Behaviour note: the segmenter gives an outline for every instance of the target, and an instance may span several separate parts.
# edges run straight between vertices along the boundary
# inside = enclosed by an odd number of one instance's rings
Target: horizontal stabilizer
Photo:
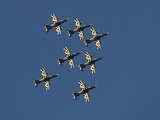
[[[63,59],[59,58],[58,57],[57,61],[60,66],[62,65],[63,61]]]
[[[75,92],[72,92],[72,95],[75,100],[78,98],[76,97],[80,95],[79,94]]]
[[[37,80],[34,78],[33,82],[35,87],[37,87],[40,82],[41,81]]]
[[[79,63],[78,62],[78,66],[81,72],[82,70],[83,72],[84,65]]]
[[[91,41],[86,39],[84,39],[84,43],[87,48],[88,46],[88,44],[92,42]]]
[[[49,29],[51,29],[51,26],[49,25],[44,24],[44,28],[46,32],[49,32]]]

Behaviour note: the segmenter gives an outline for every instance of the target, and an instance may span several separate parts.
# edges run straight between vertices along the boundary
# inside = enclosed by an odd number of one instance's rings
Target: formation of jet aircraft
[[[59,65],[63,65],[61,64],[67,60],[69,61],[70,68],[74,68],[74,62],[75,64],[74,59],[74,57],[82,53],[81,51],[76,53],[71,54],[71,51],[66,47],[63,48],[66,55],[66,57],[62,58],[58,58],[57,60]]]
[[[40,69],[42,76],[42,77],[40,80],[36,80],[35,77],[33,81],[36,88],[38,85],[39,84],[42,82],[44,82],[46,90],[46,91],[49,90],[50,90],[50,84],[51,86],[50,81],[51,79],[57,77],[58,75],[59,74],[52,75],[48,75],[48,74],[44,68],[42,68]]]
[[[80,21],[79,21],[77,17],[74,21],[75,23],[76,28],[72,30],[68,29],[67,32],[68,32],[68,36],[71,37],[73,33],[74,35],[75,32],[79,32],[78,33],[80,40],[83,40],[84,38],[84,31],[83,30],[88,27],[92,26],[92,24],[84,25],[82,26]]]
[[[93,25],[92,24],[82,25],[82,24],[77,17],[76,19],[74,19],[75,24],[76,28],[72,30],[68,29],[67,32],[69,37],[71,37],[73,33],[74,34],[75,32],[79,32],[78,33],[80,40],[84,40],[85,47],[86,45],[88,48],[89,43],[93,42],[94,40],[95,42],[95,44],[97,49],[101,49],[101,40],[100,42],[101,37],[103,37],[109,34],[109,32],[103,33],[105,34],[99,34],[98,36],[98,32],[92,27],[90,29],[92,36],[93,37],[89,39],[85,39],[84,34],[84,29],[89,27]],[[59,35],[63,32],[60,31],[62,30],[61,28],[61,24],[68,21],[69,19],[69,18],[62,20],[58,20],[58,19],[55,14],[51,14],[52,21],[54,22],[54,23],[50,25],[44,24],[45,31],[47,32],[54,27],[56,28],[57,35]]]
[[[79,95],[83,94],[84,96],[85,101],[88,102],[89,102],[90,98],[89,91],[93,89],[94,87],[95,89],[97,85],[96,85],[86,88],[86,86],[81,79],[78,83],[81,89],[79,92],[72,92],[72,95],[75,100],[76,100]]]
[[[49,29],[52,29],[54,26],[56,29],[57,35],[60,35],[61,33],[62,27],[61,29],[61,24],[68,21],[69,19],[69,18],[62,20],[58,20],[58,19],[55,14],[51,14],[52,21],[54,22],[54,23],[50,25],[44,24],[45,31],[48,32],[49,32]]]
[[[103,34],[98,34],[98,33],[92,26],[90,29],[92,36],[93,37],[89,39],[85,39],[84,34],[84,29],[89,27],[93,25],[92,24],[82,25],[82,24],[77,18],[75,19],[74,20],[76,28],[72,30],[68,29],[67,32],[69,37],[73,36],[71,35],[77,32],[80,39],[80,40],[84,40],[85,47],[86,46],[88,46],[91,42],[95,41],[96,47],[98,49],[102,48],[101,47],[101,43],[100,39],[105,36],[109,34],[108,32],[107,32]],[[50,80],[58,76],[58,74],[52,75],[48,75],[48,74],[44,68],[42,68],[40,69],[42,76],[42,78],[38,80],[34,78],[33,82],[35,87],[37,87],[40,83],[44,82],[45,87],[46,91],[50,90],[50,84],[51,86]],[[96,73],[96,69],[95,62],[96,62],[102,59],[103,57],[96,58],[92,58],[92,56],[87,52],[84,53],[86,58],[87,62],[83,63],[84,64],[78,63],[78,68],[79,66],[80,71],[84,71],[83,70],[86,66],[90,66],[90,71],[91,69],[92,74]],[[90,98],[89,91],[95,88],[96,88],[97,85],[92,86],[90,87],[86,87],[86,86],[81,79],[78,83],[81,89],[79,92],[72,92],[72,95],[75,100],[78,99],[76,98],[82,94],[84,95],[84,98],[86,102],[89,102]],[[68,61],[70,66],[70,68],[74,68],[75,60],[74,62],[74,57],[81,54],[83,52],[79,51],[81,52],[72,53],[71,55],[71,50],[68,49],[68,47],[64,47],[64,52],[66,56],[63,58],[58,58],[57,61],[60,66],[61,66],[63,62]],[[68,21],[70,19],[68,18],[63,20],[59,20],[56,16],[55,14],[51,14],[51,19],[52,17],[53,24],[50,25],[44,24],[45,31],[47,32],[54,27],[56,28],[57,35],[59,35],[63,32],[61,32],[62,28],[61,29],[61,24]]]
[[[95,62],[96,62],[102,59],[104,57],[94,58],[93,60],[92,56],[89,56],[91,55],[87,52],[85,52],[85,57],[86,55],[87,62],[83,63],[85,64],[80,64],[79,62],[78,66],[81,71],[83,71],[83,68],[87,67],[85,66],[90,66],[90,71],[91,69],[92,74],[96,73],[96,69]]]
[[[97,49],[100,49],[101,47],[101,40],[100,42],[101,37],[103,37],[109,34],[109,32],[103,33],[105,34],[99,34],[99,36],[97,32],[93,27],[91,28],[90,29],[92,36],[92,38],[88,39],[84,39],[84,42],[86,46],[89,46],[87,45],[93,41],[95,41],[95,42]]]

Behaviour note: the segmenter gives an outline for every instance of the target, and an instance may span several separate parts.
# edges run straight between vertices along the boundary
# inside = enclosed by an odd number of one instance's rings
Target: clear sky
[[[96,0],[98,1],[84,0],[79,1],[69,0],[65,1],[59,0],[55,1],[51,0],[43,0],[39,1],[27,0],[1,0],[0,5],[0,68],[1,77],[0,92],[0,120],[85,120],[160,120],[160,32],[160,1],[156,0]],[[101,33],[109,32],[109,35],[100,40],[103,42],[101,50],[97,50],[94,43],[90,44],[89,47],[85,47],[83,41],[80,41],[76,32],[70,39],[67,34],[67,28],[75,29],[74,20],[76,17],[84,24],[88,24],[92,23],[94,28]],[[40,84],[36,89],[33,84],[33,78],[41,79],[40,67],[44,67],[49,74],[60,74],[57,78],[51,80],[51,91],[45,91],[44,84]],[[87,50],[94,57],[102,57],[104,58],[96,63],[96,74],[92,74],[87,66],[82,73],[77,66],[78,62],[86,62],[84,54]],[[97,84],[97,88],[90,91],[90,102],[86,103],[82,95],[75,101],[71,95],[72,91],[80,91],[78,83],[80,79],[88,86]],[[57,58],[65,56],[63,49],[66,46],[74,52],[82,51],[82,54],[75,58],[75,68],[70,69],[67,61],[61,66],[58,65]],[[46,33],[43,25],[52,23],[50,15],[54,13],[61,19],[69,18],[70,20],[62,25],[62,35],[57,35],[54,28]],[[90,39],[91,33],[88,27],[85,31],[85,37]]]

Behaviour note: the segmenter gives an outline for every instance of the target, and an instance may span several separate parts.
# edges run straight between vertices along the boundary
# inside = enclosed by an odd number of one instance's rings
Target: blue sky
[[[98,120],[158,120],[160,119],[160,93],[160,61],[160,36],[159,32],[160,30],[159,1],[137,0],[132,1],[124,0],[110,0],[88,1],[84,0],[78,1],[69,0],[65,2],[61,0],[55,1],[25,1],[17,0],[13,1],[9,0],[8,1],[2,0],[0,3],[0,13],[1,17],[0,22],[0,56],[1,77],[0,92],[0,120],[6,120],[21,119],[26,120],[33,119],[42,120],[46,119],[51,120],[55,119],[60,120],[68,119],[73,120],[89,119]],[[92,23],[94,28],[101,33],[109,32],[109,35],[100,40],[103,42],[101,50],[97,50],[94,43],[90,44],[89,47],[85,47],[83,41],[80,41],[76,33],[69,39],[66,30],[75,28],[74,21],[76,17],[84,24],[88,24]],[[84,52],[88,51],[94,57],[99,57],[103,56],[102,60],[96,63],[97,69],[97,73],[93,75],[87,66],[82,73],[77,66],[77,62],[85,62]],[[82,95],[75,101],[71,95],[71,91],[79,91],[79,86],[77,82],[81,79],[88,86],[97,85],[96,89],[90,91],[91,97],[89,103],[85,103]],[[59,74],[59,76],[51,81],[51,90],[46,92],[43,84],[41,84],[36,89],[33,84],[33,78],[41,79],[40,70],[43,66],[49,74]],[[50,16],[53,12],[61,19],[69,18],[70,20],[62,25],[63,28],[62,35],[56,35],[55,29],[50,30],[47,34],[42,25],[52,23]],[[57,65],[57,58],[65,56],[63,49],[66,46],[74,52],[82,51],[83,53],[75,58],[75,69],[69,69],[68,61],[61,66]],[[89,28],[85,30],[85,37],[90,39],[91,35]]]

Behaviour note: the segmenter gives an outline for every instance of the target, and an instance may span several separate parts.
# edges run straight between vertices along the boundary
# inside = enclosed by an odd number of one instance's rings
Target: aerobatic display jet
[[[49,90],[50,90],[50,84],[51,86],[50,81],[51,79],[58,76],[58,74],[52,75],[48,75],[48,73],[44,70],[46,69],[42,68],[40,69],[42,76],[43,77],[39,80],[36,80],[35,77],[33,81],[36,88],[38,85],[39,84],[42,82],[44,82],[46,90],[46,91]]]
[[[68,36],[71,37],[73,33],[74,34],[75,32],[79,32],[78,33],[80,40],[83,40],[84,38],[84,31],[83,30],[88,27],[92,26],[92,24],[84,25],[82,26],[80,21],[76,18],[74,21],[75,22],[76,28],[73,30],[68,29],[67,32],[68,32]]]
[[[69,18],[62,20],[58,20],[58,19],[55,14],[51,14],[52,21],[54,22],[54,23],[50,25],[44,24],[45,31],[48,32],[50,32],[48,31],[54,27],[56,28],[57,35],[60,35],[61,33],[62,27],[61,29],[61,24],[69,20]]]
[[[96,62],[102,59],[103,57],[96,58],[92,59],[92,56],[89,56],[91,55],[87,52],[85,52],[85,57],[86,55],[87,62],[83,64],[78,63],[78,66],[81,71],[83,71],[83,68],[87,67],[85,66],[90,66],[90,71],[91,69],[92,74],[96,73],[96,69],[95,62]]]
[[[98,36],[98,33],[93,27],[91,28],[90,29],[92,36],[92,38],[88,39],[84,39],[84,44],[87,46],[89,46],[87,45],[93,41],[95,41],[95,42],[97,49],[100,49],[101,47],[101,40],[100,42],[101,37],[103,37],[109,34],[109,32],[103,33],[105,34],[99,34]]]
[[[79,92],[72,92],[72,95],[75,100],[76,100],[79,95],[83,94],[84,96],[85,101],[88,102],[89,102],[90,98],[89,91],[93,89],[94,87],[95,89],[97,85],[96,85],[86,88],[86,86],[82,81],[81,79],[78,83],[81,89]]]
[[[81,51],[76,53],[71,54],[71,51],[66,47],[63,48],[66,55],[66,57],[62,58],[58,58],[57,60],[59,65],[63,65],[61,64],[67,60],[69,61],[70,68],[74,68],[74,62],[75,64],[74,59],[74,57],[82,53]]]

